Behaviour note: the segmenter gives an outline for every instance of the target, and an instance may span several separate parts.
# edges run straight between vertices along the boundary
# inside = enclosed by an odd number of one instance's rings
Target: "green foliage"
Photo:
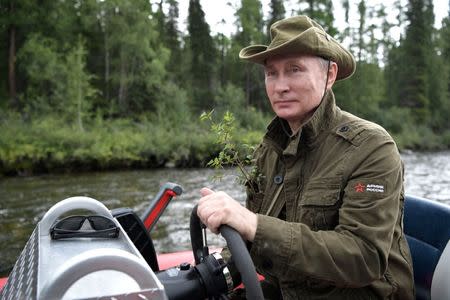
[[[238,57],[239,50],[250,44],[266,44],[269,40],[267,29],[270,24],[284,16],[286,7],[295,7],[315,18],[331,34],[348,45],[358,60],[356,72],[352,78],[336,84],[334,88],[338,105],[349,112],[379,123],[393,134],[401,148],[420,149],[437,149],[450,146],[449,98],[450,94],[450,17],[444,18],[441,30],[434,29],[433,1],[429,0],[409,0],[406,7],[402,1],[395,0],[391,4],[375,5],[366,0],[340,1],[344,7],[347,27],[336,32],[332,7],[339,0],[270,1],[271,11],[264,17],[261,0],[241,0],[235,7],[235,29],[229,37],[223,34],[212,35],[199,0],[190,0],[186,32],[179,32],[177,24],[186,20],[179,20],[178,2],[174,0],[151,2],[144,0],[74,1],[17,1],[7,0],[0,3],[0,30],[5,40],[0,45],[0,70],[4,76],[0,80],[0,170],[9,173],[69,169],[160,166],[166,163],[181,167],[202,166],[223,149],[225,145],[215,143],[216,134],[194,116],[215,106],[216,115],[226,115],[227,110],[235,117],[232,144],[238,148],[242,144],[256,145],[269,121],[271,110],[264,88],[264,76],[260,65],[242,62]],[[235,159],[226,151],[220,159]],[[393,21],[389,17],[392,11],[400,17]],[[400,31],[400,39],[393,34]],[[349,9],[356,3],[358,9]]]
[[[450,148],[450,130],[446,130],[442,135],[442,140],[439,146],[446,149]]]
[[[62,55],[58,53],[57,42],[50,38],[44,37],[38,33],[30,36],[18,53],[17,58],[19,68],[26,74],[26,78],[28,82],[27,88],[24,94],[24,109],[39,113],[46,113],[52,110],[59,110],[62,108],[61,101],[61,93],[64,89],[60,80],[63,76],[64,70],[62,59]]]
[[[64,112],[68,119],[77,124],[79,129],[83,131],[84,130],[83,123],[83,119],[88,116],[90,109],[91,99],[99,93],[93,88],[90,82],[94,76],[87,73],[85,63],[86,52],[84,44],[79,37],[78,42],[73,50],[69,52],[65,60],[66,61],[67,69],[64,79],[59,79],[66,82],[64,102]]]
[[[411,116],[411,113],[409,109],[402,107],[398,107],[394,106],[389,108],[387,113],[380,113],[379,122],[381,124],[391,132],[396,135],[400,135],[406,132],[411,128],[414,127]]]
[[[106,124],[102,122],[86,125],[86,131],[82,132],[73,127],[69,126],[62,120],[53,116],[45,118],[36,119],[31,123],[20,121],[19,117],[17,121],[8,120],[9,125],[1,124],[3,134],[1,138],[0,157],[3,167],[2,173],[39,172],[58,169],[83,169],[112,167],[116,165],[123,166],[130,166],[139,164],[141,159],[144,163],[148,162],[141,155],[145,154],[144,149],[156,148],[157,145],[146,144],[142,131],[138,131],[127,121],[118,121]]]
[[[192,117],[188,102],[188,98],[187,94],[185,90],[180,88],[174,84],[170,82],[163,84],[163,88],[161,92],[162,97],[166,101],[161,101],[156,104],[155,111],[154,113],[156,118],[154,123],[164,123],[171,124],[176,127],[184,128],[184,126],[192,121]]]
[[[120,168],[151,168],[160,167],[168,164],[180,167],[194,167],[205,166],[208,160],[216,155],[220,150],[213,134],[199,122],[179,122],[174,113],[168,112],[167,117],[159,122],[154,121],[153,116],[147,117],[143,116],[137,121],[125,119],[104,120],[101,116],[91,119],[84,123],[84,131],[80,131],[77,127],[68,123],[58,115],[53,114],[34,118],[30,121],[24,121],[19,114],[0,114],[0,174],[25,174],[55,171],[63,171],[98,170]],[[261,132],[236,129],[239,133],[233,138],[236,145],[250,144],[255,145],[261,136]],[[241,149],[239,145],[235,149]]]
[[[241,6],[236,13],[238,22],[238,26],[240,26],[240,31],[236,38],[239,40],[242,45],[254,44],[261,43],[264,39],[264,22],[262,12],[262,6],[259,0],[241,0]]]
[[[421,151],[430,150],[437,150],[442,149],[449,146],[443,143],[442,137],[437,135],[433,133],[431,129],[424,126],[415,124],[414,126],[404,126],[408,129],[398,134],[392,134],[397,144],[400,149],[413,149]]]
[[[342,82],[337,82],[335,88],[336,99],[338,105],[345,110],[349,111],[361,117],[374,121],[379,121],[380,111],[380,103],[382,103],[385,98],[384,91],[385,82],[382,70],[378,65],[361,62],[358,67],[354,75],[349,79]]]
[[[100,10],[99,18],[101,33],[99,39],[91,41],[98,47],[95,59],[97,65],[100,58],[103,63],[102,68],[97,70],[102,80],[104,95],[109,101],[104,103],[108,106],[110,114],[128,116],[145,111],[152,111],[156,102],[162,100],[159,96],[161,85],[167,80],[167,71],[166,67],[170,54],[167,48],[161,43],[155,20],[150,17],[150,3],[146,1],[133,1],[117,0],[115,1],[104,1],[98,2],[97,11],[92,9],[89,13],[97,15]],[[98,46],[98,40],[103,42]]]
[[[28,88],[24,95],[25,110],[33,114],[49,113],[56,112],[63,116],[69,122],[78,124],[78,129],[83,130],[83,119],[88,115],[92,98],[98,94],[97,90],[89,83],[94,76],[86,72],[86,52],[84,44],[80,36],[73,49],[67,49],[65,54],[60,53],[56,45],[56,41],[43,37],[40,34],[32,35],[24,45],[18,55],[19,65],[27,75],[28,83]]]
[[[225,112],[222,118],[219,122],[214,121],[213,116],[214,110],[207,113],[202,113],[200,117],[201,121],[208,121],[210,124],[210,130],[215,135],[216,139],[215,143],[219,145],[220,151],[217,156],[210,160],[207,165],[219,169],[229,166],[235,166],[239,169],[240,173],[238,180],[243,184],[250,181],[254,176],[255,169],[249,170],[245,166],[252,163],[253,159],[252,155],[254,151],[254,145],[245,143],[239,144],[237,143],[235,138],[236,128],[236,121],[232,113],[228,111]]]
[[[257,130],[264,130],[270,120],[271,119],[261,111],[252,106],[245,105],[245,95],[242,89],[230,83],[223,88],[219,88],[214,99],[216,115],[223,115],[228,111],[234,115],[239,126],[248,130],[256,129]]]

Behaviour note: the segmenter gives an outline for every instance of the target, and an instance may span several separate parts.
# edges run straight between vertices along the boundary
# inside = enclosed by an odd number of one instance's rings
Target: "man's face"
[[[314,56],[294,54],[293,55],[272,57],[267,60],[265,66],[265,81],[266,91],[274,111],[276,115],[286,120],[293,131],[297,131],[300,127],[312,114],[320,102],[324,93],[327,76],[327,72],[319,58]]]

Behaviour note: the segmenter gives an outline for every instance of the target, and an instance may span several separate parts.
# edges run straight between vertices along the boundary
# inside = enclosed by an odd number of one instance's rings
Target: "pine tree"
[[[48,11],[42,8],[44,6],[29,0],[18,1],[14,0],[0,1],[0,34],[5,38],[0,45],[0,51],[1,57],[5,58],[0,65],[0,72],[6,76],[0,76],[0,86],[1,88],[0,95],[2,99],[9,99],[8,103],[4,103],[4,107],[9,107],[15,110],[22,110],[24,105],[19,98],[19,94],[24,91],[22,82],[24,74],[19,68],[17,58],[17,53],[26,41],[28,35],[37,32],[42,31],[43,24],[48,20]],[[0,107],[3,106],[0,101]]]
[[[67,67],[64,73],[64,78],[60,78],[60,80],[65,80],[64,88],[65,90],[64,108],[63,112],[67,119],[77,124],[79,130],[84,131],[84,120],[88,114],[92,102],[90,101],[92,97],[96,95],[97,91],[91,86],[91,80],[94,77],[86,72],[86,53],[85,46],[80,36],[73,50],[69,52],[65,59],[65,63]]]
[[[366,0],[360,0],[358,6],[359,23],[354,24],[355,28],[348,27],[348,32],[354,34],[353,38],[354,42],[351,46],[352,53],[356,53],[357,66],[355,74],[349,80],[336,84],[336,102],[344,109],[363,117],[374,121],[378,121],[379,109],[379,105],[384,96],[384,80],[382,71],[378,65],[377,54],[379,45],[378,41],[375,37],[375,31],[379,29],[374,24],[374,16],[372,7],[366,7]],[[349,4],[347,0],[344,4],[348,15]]]
[[[210,28],[205,19],[205,15],[203,11],[199,0],[190,0],[188,12],[188,31],[189,35],[188,42],[191,54],[190,72],[192,85],[193,89],[194,103],[193,103],[195,111],[209,110],[213,102],[213,82],[215,74],[215,70],[216,52],[212,38],[210,34]]]
[[[397,97],[400,106],[409,108],[415,121],[423,124],[429,120],[430,103],[429,94],[429,82],[427,76],[430,65],[430,52],[435,50],[430,45],[433,45],[432,36],[432,24],[429,18],[429,7],[427,7],[427,0],[409,0],[407,13],[406,13],[409,23],[406,29],[406,34],[401,49],[403,56],[403,64],[398,78],[399,86],[399,93]]]
[[[434,30],[433,39],[433,50],[436,49],[430,53],[430,66],[428,69],[429,90],[430,108],[431,113],[430,124],[435,132],[443,132],[446,130],[450,129],[450,122],[448,116],[450,113],[449,98],[450,100],[450,34],[449,17],[445,17],[442,22],[442,26],[440,30]],[[432,3],[428,3],[429,11],[433,10]],[[434,17],[432,14],[429,19],[434,21]]]
[[[267,39],[264,28],[264,22],[261,3],[257,0],[241,0],[241,6],[236,12],[238,32],[234,37],[234,48],[237,50],[234,54],[237,59],[237,52],[242,48],[254,44],[263,44]],[[245,70],[239,78],[239,85],[244,87],[247,105],[255,105],[261,107],[265,101],[260,100],[265,99],[262,73],[260,67],[252,63],[245,63]],[[238,70],[242,68],[243,61],[237,61],[234,71],[238,75]]]
[[[364,39],[366,31],[366,12],[367,8],[364,0],[360,0],[359,4],[358,5],[358,10],[360,18],[359,17],[358,37],[357,41],[358,41],[358,52],[357,58],[360,63],[363,59],[362,54],[366,46]]]
[[[387,13],[380,12],[380,14],[383,18],[382,24],[383,44],[384,51],[383,56],[384,70],[384,74],[386,85],[386,98],[383,102],[383,107],[388,108],[401,106],[399,98],[401,85],[400,82],[402,77],[401,73],[403,72],[403,65],[407,63],[402,53],[404,39],[404,35],[402,32],[398,41],[393,40],[390,36],[391,29],[395,26],[398,30],[403,23],[406,23],[406,17],[405,10],[400,1],[396,0],[393,5],[398,14],[398,23],[393,24],[386,20]]]
[[[154,19],[156,23],[156,27],[161,36],[161,39],[165,45],[166,43],[166,38],[165,34],[166,28],[166,17],[163,10],[163,0],[161,0],[156,4],[157,10],[152,14]]]
[[[267,35],[270,39],[270,26],[277,21],[283,19],[285,16],[285,8],[282,0],[271,0],[270,5],[271,9],[269,13],[269,17],[267,23]]]
[[[180,33],[178,29],[178,21],[179,15],[178,2],[175,0],[168,0],[169,8],[164,28],[164,43],[166,47],[170,50],[170,59],[168,65],[168,71],[170,72],[170,76],[176,80],[180,81],[183,76],[182,72],[179,71],[182,63],[182,55],[180,39]]]
[[[443,20],[442,25],[440,32],[441,46],[441,51],[443,59],[445,63],[444,63],[447,67],[447,75],[448,81],[447,94],[449,98],[450,96],[450,0],[449,2],[449,9],[448,16]]]
[[[447,84],[446,90],[446,94],[443,99],[447,99],[445,106],[446,110],[443,114],[447,116],[450,114],[450,108],[448,104],[448,99],[450,99],[450,0],[449,2],[449,9],[447,17],[443,20],[442,25],[440,32],[441,46],[442,48],[441,53],[445,68],[446,75],[445,80]],[[447,117],[443,127],[444,130],[450,130],[450,121],[448,117]]]
[[[298,12],[301,14],[305,14],[318,22],[325,30],[328,33],[332,36],[334,36],[339,32],[334,25],[333,4],[333,0],[299,0],[300,8]]]

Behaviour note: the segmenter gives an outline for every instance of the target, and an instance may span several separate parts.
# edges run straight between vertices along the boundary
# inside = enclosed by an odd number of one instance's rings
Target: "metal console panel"
[[[74,210],[87,210],[93,213],[113,218],[110,211],[99,201],[86,197],[73,197],[62,201],[56,204],[46,213],[33,232],[15,265],[6,284],[0,294],[0,299],[137,299],[148,299],[163,300],[167,299],[163,286],[149,266],[130,240],[117,220],[113,219],[120,230],[118,238],[107,239],[101,238],[77,238],[58,240],[52,240],[49,233],[50,227],[60,216]]]

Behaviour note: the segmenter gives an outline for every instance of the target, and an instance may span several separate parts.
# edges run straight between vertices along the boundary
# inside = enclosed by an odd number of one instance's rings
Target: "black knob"
[[[190,263],[184,262],[185,263],[181,263],[179,267],[181,271],[182,270],[185,271],[190,269],[191,266]]]

